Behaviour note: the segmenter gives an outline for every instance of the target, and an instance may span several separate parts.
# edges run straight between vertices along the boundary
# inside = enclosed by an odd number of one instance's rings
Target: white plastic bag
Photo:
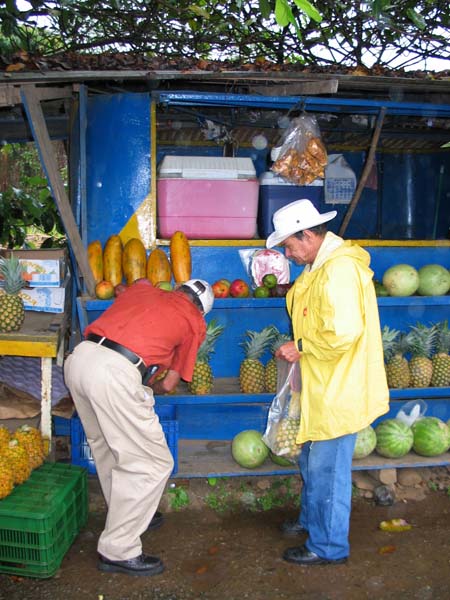
[[[396,416],[400,420],[410,427],[416,421],[424,416],[427,410],[427,405],[424,400],[418,399],[420,400],[412,400],[402,405]]]
[[[300,423],[300,403],[301,381],[299,362],[291,363],[278,359],[277,364],[278,372],[277,393],[272,402],[269,411],[266,429],[262,438],[264,442],[275,455],[285,458],[293,463],[297,462],[302,447],[296,443],[296,439]]]
[[[354,194],[356,187],[356,176],[342,154],[333,154],[328,156],[328,163],[325,169],[325,174],[324,193],[325,203],[334,204],[348,204],[351,200]]]

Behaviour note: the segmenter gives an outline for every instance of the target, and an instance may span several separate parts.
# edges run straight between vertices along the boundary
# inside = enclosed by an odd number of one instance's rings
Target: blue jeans
[[[351,469],[352,459],[356,438],[356,434],[350,434],[331,440],[308,442],[303,445],[299,459],[300,472],[303,482],[299,520],[300,525],[308,531],[308,538],[305,545],[308,550],[315,553],[322,558],[330,560],[335,560],[347,557],[349,553],[349,544],[348,539],[351,507],[352,485]]]

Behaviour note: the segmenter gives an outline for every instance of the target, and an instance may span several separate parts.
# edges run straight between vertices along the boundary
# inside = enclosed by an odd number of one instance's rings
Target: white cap
[[[183,283],[180,289],[184,287],[187,287],[194,292],[194,294],[200,303],[204,314],[209,313],[213,306],[214,300],[214,294],[212,288],[208,282],[204,280],[200,279],[192,279]]]
[[[300,199],[289,204],[281,208],[274,213],[273,218],[274,232],[269,235],[266,242],[266,248],[272,248],[282,242],[292,235],[300,231],[306,230],[331,220],[337,215],[337,211],[332,211],[320,214],[309,199]]]

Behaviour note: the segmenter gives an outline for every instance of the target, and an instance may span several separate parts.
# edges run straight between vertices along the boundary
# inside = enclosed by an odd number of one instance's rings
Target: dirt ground
[[[95,477],[89,477],[90,513],[88,522],[64,558],[60,569],[53,578],[43,580],[0,574],[0,599],[11,600],[239,600],[247,598],[255,600],[339,600],[380,599],[449,600],[450,593],[450,487],[427,482],[421,485],[421,500],[397,499],[392,506],[381,506],[355,492],[351,520],[351,555],[347,564],[303,567],[288,564],[280,558],[284,549],[302,542],[304,538],[284,538],[277,528],[284,519],[296,516],[298,482],[296,477],[281,479],[234,478],[230,481],[194,481],[173,483],[165,497],[165,523],[160,529],[143,536],[144,550],[161,557],[167,567],[163,574],[150,578],[139,578],[116,574],[103,574],[96,569],[96,542],[105,518],[104,504]],[[379,522],[401,517],[413,526],[408,532],[386,532],[379,530]],[[187,501],[184,489],[193,500]]]

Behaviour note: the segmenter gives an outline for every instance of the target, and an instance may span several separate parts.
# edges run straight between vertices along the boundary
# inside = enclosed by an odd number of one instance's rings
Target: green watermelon
[[[354,459],[361,459],[366,457],[370,455],[374,450],[376,446],[377,440],[376,434],[374,428],[370,425],[358,432],[354,449],[353,456]]]
[[[398,296],[400,297],[413,295],[416,291],[419,285],[419,275],[417,270],[413,266],[406,264],[397,264],[387,269],[383,275],[382,283],[388,292],[390,296]]]
[[[256,468],[262,465],[269,456],[269,449],[262,440],[262,434],[256,430],[244,430],[237,434],[232,441],[231,451],[234,460],[241,466],[249,469]]]
[[[407,454],[412,448],[414,439],[412,429],[399,419],[393,418],[382,421],[376,426],[375,431],[377,439],[376,452],[382,456],[389,458],[399,458]]]
[[[449,449],[450,441],[450,436],[449,429],[446,423],[437,417],[424,417],[414,422],[412,428],[414,440],[413,449],[416,453],[422,456],[436,456],[445,452]]]

